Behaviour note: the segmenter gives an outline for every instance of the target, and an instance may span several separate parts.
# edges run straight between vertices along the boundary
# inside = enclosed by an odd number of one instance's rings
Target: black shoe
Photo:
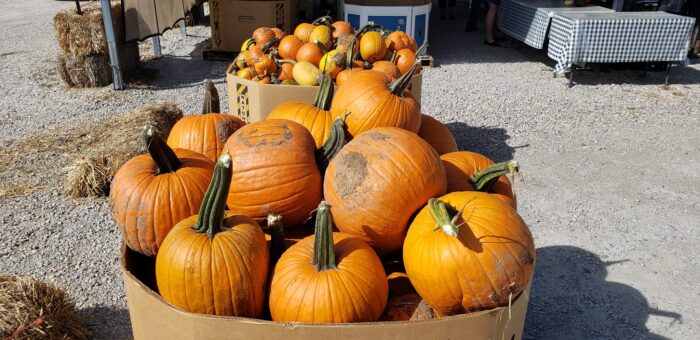
[[[485,40],[484,43],[486,45],[494,47],[501,47],[501,46],[498,42],[494,40],[493,42],[489,42],[488,40]]]
[[[455,16],[453,15],[449,15],[448,21],[449,20],[451,22],[455,22],[456,20]]]
[[[493,39],[497,42],[502,42],[507,41],[507,38],[504,36],[499,36],[501,37],[496,37]]]
[[[466,32],[473,32],[477,30],[477,26],[475,24],[469,23],[468,23],[465,29]]]
[[[441,21],[445,21],[446,20],[446,16],[445,15],[441,15],[439,19]]]

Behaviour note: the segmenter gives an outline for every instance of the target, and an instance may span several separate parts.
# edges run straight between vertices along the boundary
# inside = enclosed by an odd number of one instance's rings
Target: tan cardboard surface
[[[243,41],[251,37],[254,30],[260,27],[277,27],[287,32],[293,32],[294,27],[296,0],[245,1],[233,0],[209,0],[210,16],[210,24],[212,32],[211,45],[212,49],[220,51],[235,52],[239,51]]]
[[[312,104],[318,90],[318,86],[295,86],[262,84],[237,77],[231,73],[227,73],[227,92],[229,103],[229,114],[236,115],[248,123],[264,120],[271,111],[280,104],[291,101],[297,101],[304,102]],[[413,77],[410,87],[411,92],[416,100],[421,103],[422,73]]]
[[[424,321],[360,323],[350,324],[316,325],[292,323],[280,323],[262,320],[230,317],[218,317],[184,312],[168,304],[148,286],[141,281],[153,281],[152,277],[143,279],[149,271],[148,267],[153,265],[153,260],[137,254],[123,247],[121,264],[134,339],[279,339],[289,340],[304,339],[380,339],[422,340],[453,339],[521,339],[529,297],[530,286],[507,307],[496,308],[492,310]]]

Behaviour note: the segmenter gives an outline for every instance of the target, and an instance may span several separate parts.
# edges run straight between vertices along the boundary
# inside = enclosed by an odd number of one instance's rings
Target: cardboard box
[[[236,115],[247,123],[264,120],[271,111],[280,104],[291,101],[300,101],[312,104],[318,90],[318,86],[300,86],[282,85],[262,84],[252,81],[240,78],[231,73],[227,73],[226,77],[227,85],[227,92],[229,104],[229,114]],[[413,77],[410,87],[414,97],[420,104],[421,100],[422,73]]]
[[[253,31],[260,27],[277,27],[291,33],[295,27],[296,15],[296,0],[274,0],[252,1],[228,0],[208,0],[210,13],[210,23],[212,34],[210,49],[229,52],[238,52],[243,42],[252,36]]]
[[[529,297],[530,284],[520,296],[514,299],[511,306],[498,308],[492,310],[423,321],[403,321],[345,324],[332,324],[318,325],[295,323],[283,323],[254,319],[230,317],[219,317],[185,312],[172,306],[166,302],[152,289],[154,281],[153,272],[154,260],[136,253],[123,247],[121,265],[134,339],[196,339],[200,340],[237,339],[275,339],[294,340],[349,339],[353,340],[366,339],[438,340],[443,339],[521,339]]]

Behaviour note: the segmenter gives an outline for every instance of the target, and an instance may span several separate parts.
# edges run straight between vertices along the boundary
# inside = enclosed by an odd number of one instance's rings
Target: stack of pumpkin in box
[[[318,86],[319,74],[327,74],[335,84],[341,85],[360,70],[370,69],[382,72],[394,80],[408,72],[416,60],[417,44],[413,38],[401,31],[388,32],[379,25],[371,23],[363,27],[356,32],[348,22],[340,21],[331,22],[330,17],[322,17],[311,23],[300,23],[293,33],[289,35],[277,28],[262,27],[255,30],[251,38],[246,40],[241,47],[241,51],[229,69],[229,73],[235,73],[238,77],[267,84]]]
[[[380,71],[362,70],[341,85],[334,95],[329,75],[321,75],[316,104],[286,103],[275,109],[267,120],[246,125],[234,116],[216,113],[189,116],[179,121],[166,141],[155,131],[147,128],[143,133],[150,153],[132,159],[119,171],[112,185],[111,206],[127,245],[133,250],[156,258],[155,273],[159,293],[171,304],[189,312],[259,318],[268,316],[278,322],[336,323],[431,318],[493,308],[506,305],[526,288],[532,274],[535,250],[530,232],[516,211],[516,202],[507,175],[518,169],[513,160],[496,164],[482,155],[458,149],[452,134],[442,123],[420,112],[419,106],[405,87],[416,65],[395,81]],[[205,111],[215,110],[214,105],[205,105]]]

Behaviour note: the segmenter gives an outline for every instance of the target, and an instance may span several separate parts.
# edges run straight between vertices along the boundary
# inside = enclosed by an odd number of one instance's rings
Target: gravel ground
[[[532,230],[538,247],[538,260],[525,331],[525,338],[695,338],[700,331],[700,279],[697,246],[700,242],[700,140],[700,64],[673,71],[673,86],[662,88],[663,72],[652,72],[644,79],[633,69],[579,73],[580,84],[569,90],[564,78],[551,78],[552,63],[543,52],[521,47],[484,47],[481,33],[463,34],[463,24],[436,23],[432,26],[431,52],[441,67],[424,70],[423,110],[448,124],[463,149],[481,152],[499,161],[515,157],[521,164],[524,180],[517,182],[520,212]],[[201,61],[201,51],[209,34],[208,27],[188,28],[189,37],[183,41],[175,31],[163,37],[164,58],[147,62],[146,67],[160,71],[148,87],[118,92],[111,89],[67,90],[59,83],[53,60],[58,52],[51,23],[55,11],[72,3],[34,0],[4,0],[0,8],[0,147],[49,129],[99,123],[108,116],[156,101],[171,100],[188,113],[199,110],[202,79],[213,78],[226,104],[223,74],[227,63]],[[59,186],[64,170],[58,167],[31,174],[35,184],[43,184],[45,188],[25,196],[0,200],[0,272],[38,276],[58,284],[71,293],[95,338],[123,339],[131,336],[128,314],[118,266],[119,236],[104,199],[71,200],[61,196]],[[3,186],[16,177],[10,170],[0,174]],[[149,58],[148,44],[142,44],[142,57]]]

